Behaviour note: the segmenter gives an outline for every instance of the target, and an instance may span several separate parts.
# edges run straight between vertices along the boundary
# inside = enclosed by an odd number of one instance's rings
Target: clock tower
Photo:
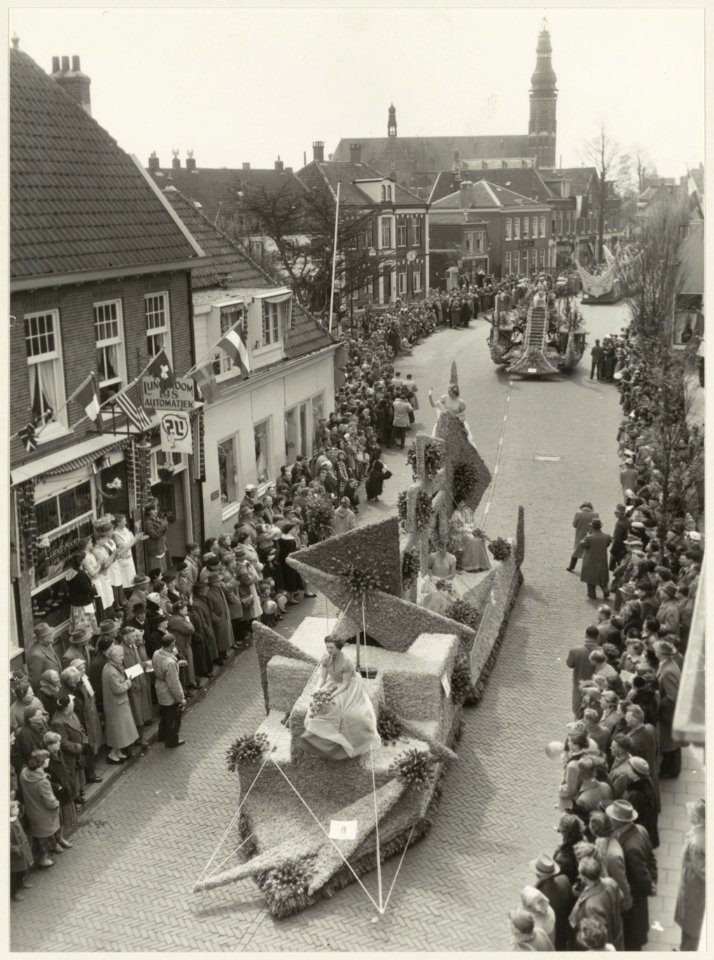
[[[551,62],[552,47],[546,19],[542,23],[537,45],[537,58],[535,70],[531,77],[529,127],[528,131],[531,155],[537,157],[537,166],[541,168],[554,169],[556,165],[556,110],[557,96],[556,77]]]

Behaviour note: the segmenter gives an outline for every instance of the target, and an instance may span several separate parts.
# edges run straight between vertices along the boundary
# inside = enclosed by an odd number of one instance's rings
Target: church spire
[[[396,109],[393,103],[389,106],[388,115],[388,136],[393,137],[397,137],[397,130]]]
[[[541,24],[536,51],[536,66],[531,78],[530,101],[529,136],[531,152],[536,158],[539,167],[554,168],[556,153],[556,127],[557,79],[551,63],[552,47],[547,20],[544,18]]]

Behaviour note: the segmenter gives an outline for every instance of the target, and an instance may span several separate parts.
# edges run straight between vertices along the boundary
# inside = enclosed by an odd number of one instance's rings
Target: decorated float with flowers
[[[236,808],[230,825],[193,889],[203,891],[251,880],[261,889],[271,915],[282,918],[302,910],[351,883],[359,883],[365,894],[365,908],[384,913],[393,894],[399,898],[398,871],[389,892],[381,884],[381,862],[406,850],[427,832],[436,815],[445,773],[455,761],[464,705],[477,703],[505,632],[508,616],[520,586],[524,545],[522,508],[514,537],[494,539],[490,569],[474,575],[460,595],[451,597],[443,614],[418,603],[417,582],[428,577],[429,552],[452,535],[449,506],[456,493],[475,510],[491,478],[462,422],[442,412],[433,436],[418,435],[411,459],[415,482],[405,491],[399,516],[354,529],[292,554],[289,563],[331,602],[331,616],[305,618],[288,640],[262,624],[254,627],[266,712],[263,723],[228,746],[228,768],[238,775]],[[351,759],[326,760],[303,750],[303,735],[310,716],[320,712],[319,673],[327,635],[346,642],[341,651],[358,670],[376,715],[379,745]],[[378,872],[378,893],[373,897],[359,878],[372,869]]]

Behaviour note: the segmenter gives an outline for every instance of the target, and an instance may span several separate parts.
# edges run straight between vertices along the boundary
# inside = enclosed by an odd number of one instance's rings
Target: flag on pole
[[[124,413],[127,418],[136,428],[140,432],[150,429],[153,424],[142,407],[134,403],[128,395],[127,389],[115,395],[111,402],[116,404],[119,409]]]
[[[168,357],[163,347],[156,356],[151,361],[149,365],[146,369],[146,374],[158,378],[160,382],[160,390],[162,393],[176,385],[175,377]]]
[[[87,417],[94,422],[101,421],[100,412],[100,405],[93,376],[89,375],[82,385],[78,389],[73,397],[83,408]]]
[[[18,437],[24,445],[27,452],[35,450],[38,444],[37,433],[36,428],[34,423],[28,423],[26,427],[22,429],[18,432]]]
[[[227,332],[218,343],[217,347],[230,357],[235,365],[239,366],[244,375],[249,375],[250,371],[250,359],[246,345],[238,328],[233,327]]]
[[[218,395],[218,389],[213,372],[212,365],[210,363],[193,371],[190,375],[199,388],[206,403],[213,403]]]

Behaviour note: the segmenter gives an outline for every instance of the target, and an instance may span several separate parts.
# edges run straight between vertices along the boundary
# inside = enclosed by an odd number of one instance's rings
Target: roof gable
[[[337,185],[340,184],[340,204],[363,207],[380,205],[369,197],[359,186],[359,182],[382,180],[387,178],[378,171],[365,163],[339,160],[321,161],[313,160],[296,174],[308,189],[317,190],[327,188],[334,199],[337,194]],[[426,202],[399,184],[394,182],[394,206],[411,207],[424,207]]]
[[[173,219],[135,162],[94,119],[26,54],[13,48],[10,52],[10,234],[11,278],[21,280],[94,271],[104,271],[180,263],[200,257],[197,251]]]
[[[466,181],[476,182],[483,179],[507,189],[521,196],[532,197],[541,202],[549,202],[554,196],[535,167],[517,167],[496,167],[485,170],[467,169],[460,171],[461,182]],[[434,184],[429,200],[433,203],[458,189],[459,181],[456,172],[449,170],[445,170],[440,172]]]
[[[471,183],[471,196],[468,209],[492,209],[534,207],[539,207],[543,204],[487,180],[483,179]],[[432,203],[432,210],[463,209],[461,199],[461,189],[460,189]]]

